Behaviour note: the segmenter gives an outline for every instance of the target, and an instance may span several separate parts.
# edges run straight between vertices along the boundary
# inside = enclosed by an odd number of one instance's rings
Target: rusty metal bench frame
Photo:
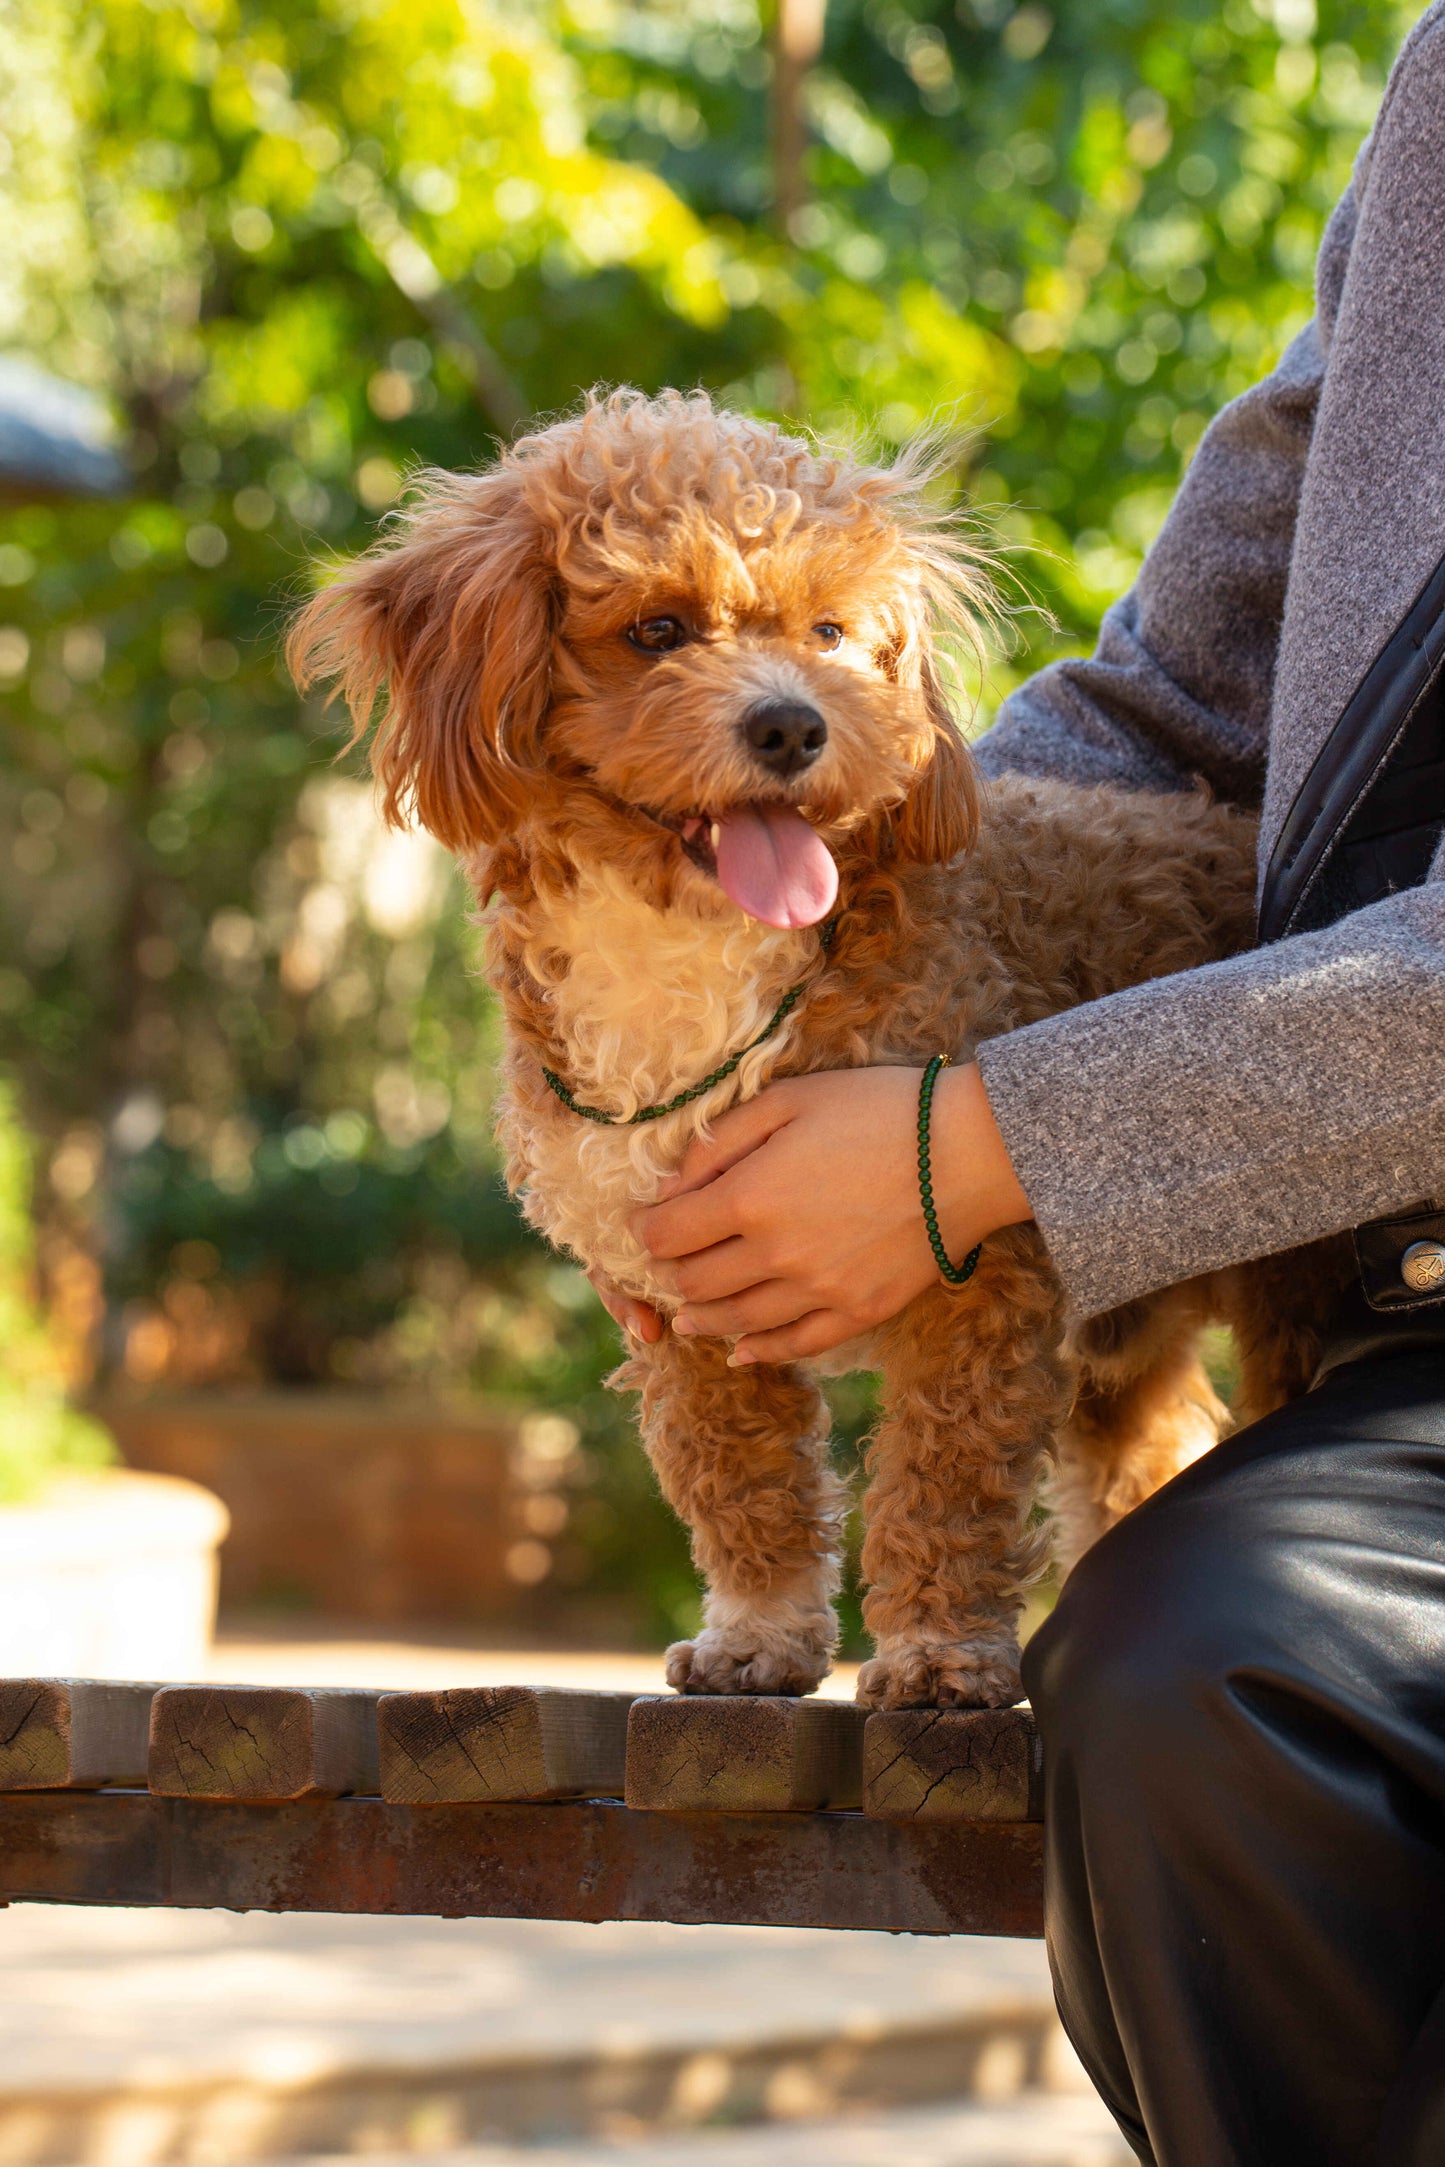
[[[966,1822],[907,1825],[874,1821],[861,1814],[642,1813],[614,1801],[404,1807],[365,1797],[275,1805],[201,1803],[121,1790],[0,1794],[0,1900],[54,1903],[578,1920],[636,1920],[1034,1936],[1041,1932],[1041,1829],[1035,1824]]]

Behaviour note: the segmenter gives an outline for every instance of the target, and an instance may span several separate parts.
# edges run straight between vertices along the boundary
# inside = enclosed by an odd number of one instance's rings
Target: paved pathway
[[[624,2058],[646,2051],[714,2047],[733,2052],[778,2033],[868,2038],[886,2027],[959,2024],[1007,2011],[1036,2016],[1050,2005],[1042,1948],[1030,1942],[755,1928],[311,1915],[14,1906],[0,1913],[0,2088],[158,2085],[231,2076],[292,2082],[317,2080],[342,2069],[512,2063],[522,2056]]]
[[[8,2164],[83,2159],[92,2167],[149,2167],[167,2160],[222,2167],[298,2154],[405,2152],[413,2159],[493,2135],[483,2167],[897,2167],[1091,2167],[1116,2157],[1052,2020],[1041,1949],[1036,1943],[754,1929],[73,1909],[18,1905],[0,1914],[0,2158]],[[1003,2115],[942,2113],[876,2123],[836,2119],[966,2092]],[[695,2126],[760,2117],[770,2126],[726,2137]]]
[[[632,2143],[535,2148],[483,2147],[426,2155],[373,2155],[365,2167],[1134,2167],[1133,2157],[1100,2104],[1090,2096],[1030,2096],[1004,2106],[967,2106],[913,2110],[872,2118],[789,2127],[769,2126],[724,2134],[705,2132]],[[305,2167],[343,2167],[342,2161],[311,2161]]]

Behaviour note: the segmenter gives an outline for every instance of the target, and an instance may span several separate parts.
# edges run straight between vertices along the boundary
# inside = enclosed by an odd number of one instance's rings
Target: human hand
[[[658,1311],[650,1305],[626,1294],[604,1275],[596,1270],[588,1270],[585,1275],[593,1287],[607,1312],[626,1334],[652,1345],[662,1338],[665,1329],[664,1320]]]
[[[660,1202],[637,1213],[633,1225],[663,1279],[684,1299],[671,1327],[679,1335],[738,1336],[730,1361],[736,1366],[819,1355],[889,1319],[939,1278],[921,1214],[917,1175],[918,1069],[875,1067],[813,1074],[778,1082],[716,1122],[710,1141],[695,1140]],[[941,1234],[955,1262],[990,1232],[1032,1217],[974,1065],[942,1070],[933,1097],[930,1172]]]

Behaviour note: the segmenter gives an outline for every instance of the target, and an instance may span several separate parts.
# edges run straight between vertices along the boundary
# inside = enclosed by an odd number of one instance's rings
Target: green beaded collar
[[[642,1125],[681,1109],[730,1077],[747,1054],[762,1045],[778,1031],[812,981],[804,981],[790,988],[762,1031],[704,1079],[661,1103],[641,1108],[628,1117],[616,1117],[577,1101],[561,1078],[543,1064],[542,1075],[557,1098],[574,1114],[602,1125]],[[825,958],[833,947],[837,918],[826,921],[819,931],[819,946]]]

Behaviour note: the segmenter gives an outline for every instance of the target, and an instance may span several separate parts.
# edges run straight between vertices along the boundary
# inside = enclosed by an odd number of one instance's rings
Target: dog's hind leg
[[[885,1374],[885,1417],[870,1448],[863,1572],[869,1584],[863,1611],[878,1652],[860,1673],[859,1699],[877,1708],[920,1705],[1003,1706],[1020,1698],[1018,1621],[1022,1600],[1044,1563],[1043,1533],[1030,1519],[1043,1459],[1069,1403],[1057,1289],[1038,1255],[1036,1238],[1018,1231],[992,1241],[967,1289],[930,1291],[877,1336]]]
[[[1047,1496],[1053,1512],[1055,1562],[1066,1574],[1099,1536],[1215,1443],[1229,1424],[1229,1411],[1218,1398],[1199,1359],[1198,1345],[1203,1313],[1197,1291],[1187,1287],[1088,1322],[1079,1333],[1078,1347],[1085,1366],[1076,1401],[1059,1439]]]
[[[1209,1283],[1218,1308],[1233,1332],[1241,1370],[1235,1413],[1242,1427],[1307,1392],[1320,1357],[1329,1318],[1356,1270],[1353,1243],[1349,1236],[1338,1236],[1218,1272]]]
[[[838,1633],[833,1605],[839,1582],[846,1491],[829,1464],[829,1415],[819,1386],[800,1370],[765,1365],[729,1370],[726,1343],[714,1340],[678,1341],[669,1335],[659,1345],[638,1351],[616,1380],[642,1387],[642,1433],[664,1494],[691,1531],[694,1560],[705,1578],[704,1625],[695,1640],[675,1644],[667,1653],[667,1679],[681,1691],[697,1693],[807,1693],[829,1671]]]

